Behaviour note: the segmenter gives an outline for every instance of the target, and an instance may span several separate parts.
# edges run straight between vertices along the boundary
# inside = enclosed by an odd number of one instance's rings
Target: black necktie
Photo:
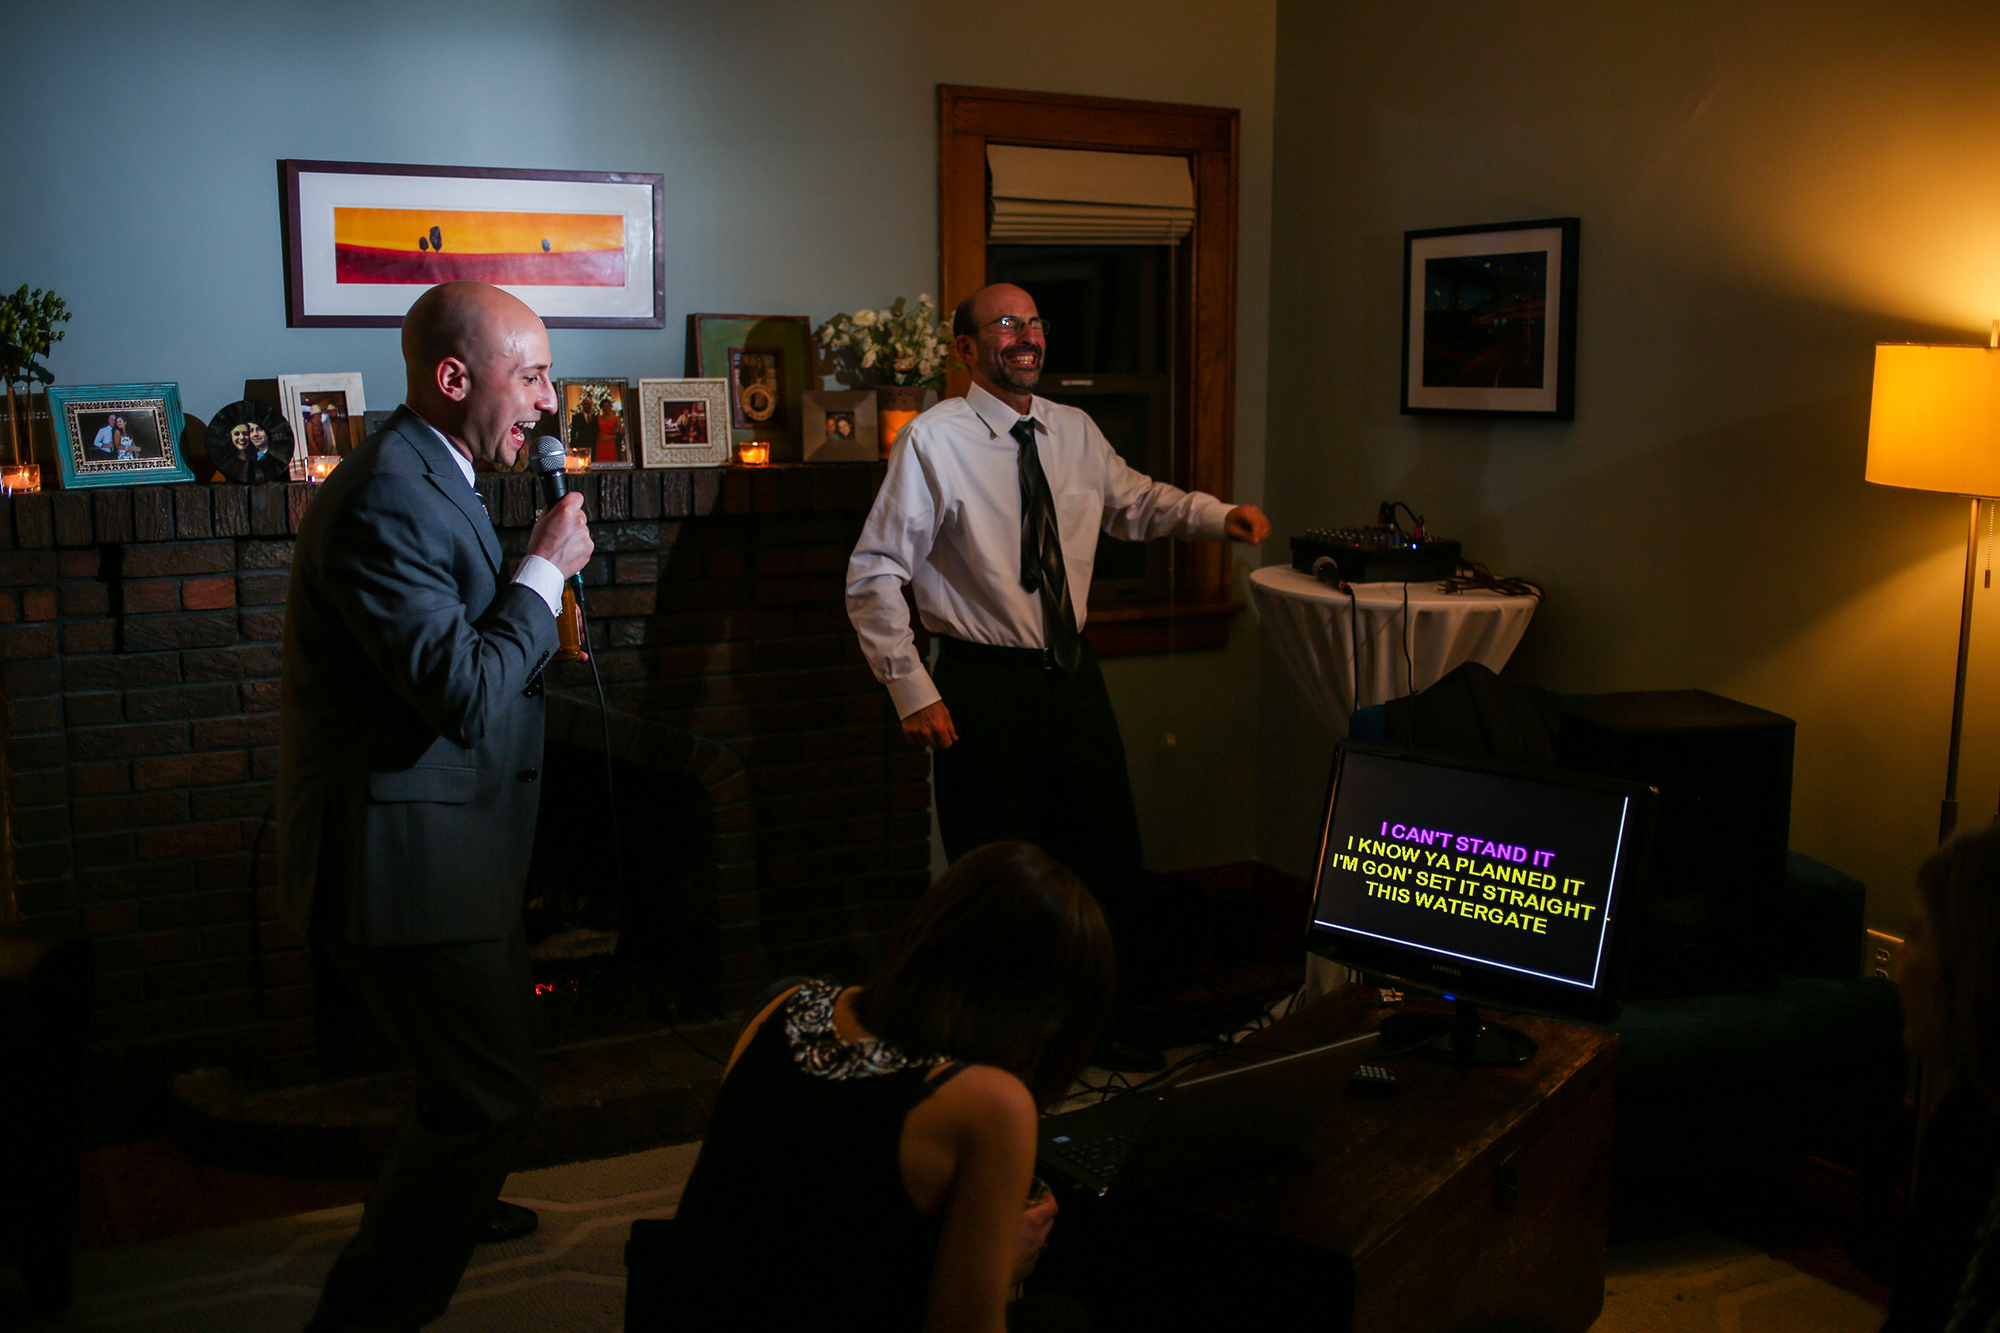
[[[1010,432],[1019,443],[1018,466],[1022,516],[1021,581],[1024,590],[1040,590],[1047,647],[1051,650],[1055,663],[1066,672],[1074,672],[1080,663],[1081,645],[1069,589],[1052,494],[1038,456],[1033,418],[1021,418]]]

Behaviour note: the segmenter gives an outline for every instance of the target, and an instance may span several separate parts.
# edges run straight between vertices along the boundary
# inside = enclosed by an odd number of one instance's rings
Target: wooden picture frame
[[[876,392],[872,389],[829,391],[809,390],[804,394],[803,417],[803,460],[809,462],[873,462],[881,457]]]
[[[642,466],[649,468],[723,466],[734,458],[734,443],[728,423],[730,406],[728,380],[712,378],[646,379],[639,380],[639,414]]]
[[[557,433],[565,448],[591,447],[593,455],[590,471],[631,469],[637,465],[638,445],[634,438],[632,404],[629,382],[624,377],[557,379],[554,384],[558,402],[556,414]],[[609,401],[618,418],[611,459],[600,458],[605,441],[602,429],[604,402]],[[580,438],[579,431],[591,431],[590,439]]]
[[[63,489],[194,481],[194,476],[179,445],[185,424],[176,383],[53,386],[46,390]]]
[[[538,170],[283,159],[278,162],[284,243],[287,322],[289,327],[398,327],[415,297],[437,282],[470,278],[499,285],[528,303],[548,327],[664,328],[663,178],[660,174]]]
[[[1412,231],[1405,233],[1401,411],[1405,413],[1574,419],[1579,219],[1572,217]]]
[[[771,462],[797,462],[803,459],[803,393],[812,381],[814,349],[809,316],[800,315],[689,314],[688,318],[687,372],[690,377],[722,379],[727,383],[731,445],[766,440],[771,446]]]

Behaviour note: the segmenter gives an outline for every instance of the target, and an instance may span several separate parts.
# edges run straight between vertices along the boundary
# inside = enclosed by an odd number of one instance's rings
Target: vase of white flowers
[[[900,297],[890,308],[837,315],[819,328],[818,342],[833,364],[836,379],[853,387],[876,389],[881,456],[886,458],[897,434],[921,409],[924,392],[943,385],[945,373],[958,365],[952,353],[949,326],[939,321],[935,304],[929,294],[920,294],[913,306]]]

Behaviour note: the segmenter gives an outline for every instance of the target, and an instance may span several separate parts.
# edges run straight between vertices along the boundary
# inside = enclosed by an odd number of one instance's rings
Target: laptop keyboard
[[[1085,1170],[1101,1178],[1111,1176],[1122,1163],[1139,1136],[1137,1128],[1082,1136],[1060,1136],[1047,1142],[1044,1149],[1049,1156]]]

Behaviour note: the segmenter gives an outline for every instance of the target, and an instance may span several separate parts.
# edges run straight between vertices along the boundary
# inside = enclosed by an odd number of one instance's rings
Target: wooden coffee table
[[[1516,1017],[1506,1019],[1541,1045],[1534,1061],[1511,1069],[1458,1068],[1403,1055],[1389,1060],[1403,1078],[1401,1091],[1377,1096],[1349,1092],[1303,1153],[1173,1187],[1172,1202],[1233,1232],[1262,1234],[1279,1250],[1343,1256],[1352,1267],[1354,1333],[1413,1333],[1490,1325],[1583,1333],[1602,1310],[1617,1036],[1580,1027]],[[1367,1031],[1393,1010],[1377,1009],[1357,1029]]]

